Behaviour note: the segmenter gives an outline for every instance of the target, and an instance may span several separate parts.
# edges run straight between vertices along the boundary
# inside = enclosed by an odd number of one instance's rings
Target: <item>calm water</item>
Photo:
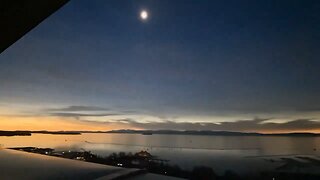
[[[6,147],[21,147],[25,146],[46,147],[53,148],[59,150],[88,150],[100,155],[106,156],[113,152],[137,152],[142,150],[146,150],[162,159],[170,160],[170,164],[176,164],[184,168],[188,169],[198,165],[203,165],[212,167],[218,174],[230,169],[239,173],[244,173],[252,171],[268,170],[274,168],[277,164],[266,161],[266,159],[282,157],[294,157],[299,155],[310,156],[316,158],[320,157],[320,137],[266,137],[210,136],[197,136],[175,135],[157,135],[147,136],[136,134],[114,134],[92,133],[85,133],[81,135],[52,135],[34,134],[31,136],[0,137],[0,144]]]

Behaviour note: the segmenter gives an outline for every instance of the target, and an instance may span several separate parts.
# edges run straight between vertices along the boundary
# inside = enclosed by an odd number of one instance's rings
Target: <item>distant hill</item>
[[[184,131],[172,130],[141,130],[121,129],[123,130],[118,130],[106,131],[105,133],[134,134],[152,135],[153,134],[182,135],[200,135],[219,136],[305,136],[320,136],[320,134],[314,133],[277,133],[267,134],[251,132],[245,133],[247,132],[242,132],[222,131],[208,131],[210,130],[204,131],[198,131],[188,130]]]

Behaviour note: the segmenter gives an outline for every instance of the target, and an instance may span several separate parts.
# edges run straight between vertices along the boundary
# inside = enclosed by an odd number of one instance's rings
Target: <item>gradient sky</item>
[[[133,0],[84,1],[77,0],[68,3],[0,55],[0,128],[10,130],[22,129],[71,130],[104,130],[125,128],[146,129],[197,129],[270,132],[279,131],[320,131],[320,2],[316,0],[270,0],[266,1],[244,0],[217,1],[213,0]],[[147,10],[150,16],[147,21],[141,21],[138,14],[142,10]]]

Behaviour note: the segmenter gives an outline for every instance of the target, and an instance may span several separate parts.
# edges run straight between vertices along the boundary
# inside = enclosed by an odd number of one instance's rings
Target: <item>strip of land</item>
[[[31,136],[31,132],[27,131],[0,131],[0,136]]]
[[[307,137],[320,136],[320,134],[318,133],[299,133],[301,132],[295,133],[273,133],[269,134],[252,132],[243,132],[223,131],[209,131],[211,130],[203,131],[198,131],[188,130],[184,131],[170,130],[132,130],[128,129],[130,130],[117,130],[107,131],[104,133],[109,133],[130,134],[136,134],[149,135],[156,134],[177,135],[196,135],[217,136],[282,136]]]
[[[72,131],[0,131],[0,136],[31,136],[33,134],[44,134],[61,135],[78,135],[82,134],[80,132]]]
[[[30,136],[33,134],[41,134],[64,135],[81,135],[81,133],[98,133],[121,134],[132,134],[151,135],[155,134],[170,135],[197,135],[202,136],[200,135],[207,136],[279,136],[302,137],[315,137],[320,136],[320,134],[318,133],[299,132],[289,133],[272,133],[268,134],[264,133],[248,132],[244,132],[222,131],[198,131],[188,130],[184,131],[172,130],[134,130],[126,129],[124,130],[101,131],[0,131],[0,136]]]

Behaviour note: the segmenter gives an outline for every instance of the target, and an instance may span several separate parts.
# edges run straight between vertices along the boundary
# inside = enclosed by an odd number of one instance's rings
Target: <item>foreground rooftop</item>
[[[98,164],[68,159],[60,158],[37,154],[18,151],[6,149],[0,149],[0,168],[1,170],[0,179],[96,179],[107,180],[111,179],[140,180],[149,179],[160,180],[165,179],[174,180],[178,180],[179,178],[164,176],[153,174],[148,173],[138,169],[129,169]]]

